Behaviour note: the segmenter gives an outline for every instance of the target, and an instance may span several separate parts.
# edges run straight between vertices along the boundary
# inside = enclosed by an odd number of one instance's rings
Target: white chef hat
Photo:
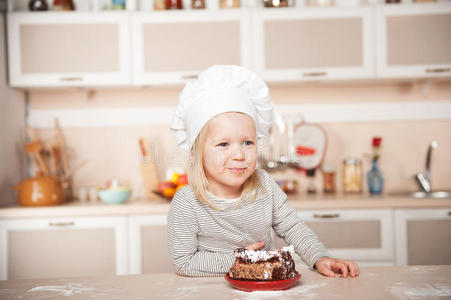
[[[252,117],[256,125],[257,141],[263,139],[268,132],[272,121],[272,111],[273,107],[270,100],[268,87],[255,73],[239,66],[227,65],[215,65],[200,73],[198,79],[187,83],[179,96],[179,104],[175,112],[171,127],[171,131],[175,138],[178,146],[189,152],[202,127],[212,118],[217,115],[226,112],[239,112],[244,113]]]

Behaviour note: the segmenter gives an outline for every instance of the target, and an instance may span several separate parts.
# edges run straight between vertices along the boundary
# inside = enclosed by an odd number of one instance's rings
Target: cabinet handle
[[[426,73],[437,73],[450,72],[451,70],[450,68],[434,68],[432,69],[426,69]]]
[[[196,79],[198,78],[198,74],[192,74],[188,75],[182,75],[182,79],[186,80],[189,79]]]
[[[73,226],[76,224],[72,221],[68,222],[49,222],[49,226],[56,227],[66,227]]]
[[[62,77],[58,80],[63,81],[83,81],[83,77]]]
[[[308,73],[303,73],[302,75],[305,77],[313,77],[326,76],[327,74],[327,72],[312,72]]]
[[[339,218],[340,216],[340,214],[314,214],[314,218],[321,218],[323,219],[328,218],[326,219],[333,218]]]

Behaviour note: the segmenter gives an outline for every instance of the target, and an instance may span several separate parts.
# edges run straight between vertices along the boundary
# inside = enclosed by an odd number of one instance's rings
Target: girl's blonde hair
[[[206,177],[203,165],[204,147],[209,122],[207,122],[199,133],[193,144],[190,155],[190,161],[187,170],[189,183],[193,189],[194,192],[197,199],[216,210],[219,210],[208,199],[206,192],[211,190],[207,177]],[[262,188],[259,182],[257,173],[255,170],[244,183],[243,190],[239,202],[240,203],[244,201],[248,203],[254,202]]]

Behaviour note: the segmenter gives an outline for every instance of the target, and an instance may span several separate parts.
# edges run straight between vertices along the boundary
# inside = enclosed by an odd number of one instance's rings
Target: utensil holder
[[[150,159],[145,159],[141,164],[141,173],[143,185],[144,190],[146,199],[155,199],[153,191],[157,191],[157,188],[159,181],[158,171],[156,167],[154,162]]]

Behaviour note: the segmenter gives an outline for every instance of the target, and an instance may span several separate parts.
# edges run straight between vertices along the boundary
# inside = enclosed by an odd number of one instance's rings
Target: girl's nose
[[[235,147],[235,149],[233,149],[232,158],[236,160],[244,160],[245,158],[245,154],[242,148],[240,147]]]

